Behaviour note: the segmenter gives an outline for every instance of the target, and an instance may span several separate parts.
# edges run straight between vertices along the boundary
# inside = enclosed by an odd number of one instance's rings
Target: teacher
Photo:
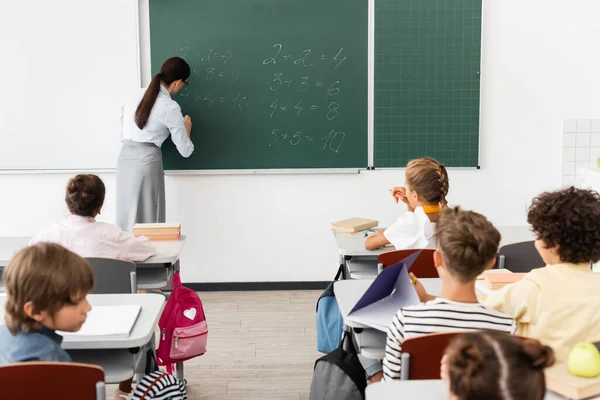
[[[165,61],[160,70],[152,79],[148,87],[137,92],[123,108],[122,119],[122,134],[123,144],[118,160],[116,178],[117,193],[116,212],[116,220],[121,229],[131,232],[135,223],[148,223],[165,222],[166,215],[165,204],[165,188],[161,146],[170,135],[179,153],[184,157],[189,157],[195,149],[190,139],[192,124],[191,117],[182,115],[181,106],[170,97],[184,87],[190,74],[190,67],[182,58],[174,57]]]

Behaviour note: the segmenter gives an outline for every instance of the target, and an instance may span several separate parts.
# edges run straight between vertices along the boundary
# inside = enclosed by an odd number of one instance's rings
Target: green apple
[[[600,353],[594,344],[589,342],[579,342],[571,351],[568,360],[568,369],[572,374],[580,377],[591,378],[595,377],[600,374]]]

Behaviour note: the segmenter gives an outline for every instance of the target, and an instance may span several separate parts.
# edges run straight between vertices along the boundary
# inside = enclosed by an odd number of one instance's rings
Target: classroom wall
[[[526,208],[532,197],[542,191],[559,187],[561,179],[561,122],[563,118],[591,118],[600,116],[600,77],[597,68],[600,62],[597,40],[600,35],[600,2],[592,0],[486,0],[484,12],[482,84],[481,170],[450,170],[450,202],[485,213],[496,225],[526,225]],[[309,175],[167,176],[167,215],[170,221],[181,221],[188,240],[182,262],[183,280],[188,282],[281,281],[329,280],[334,276],[337,260],[337,251],[329,227],[330,221],[355,216],[376,217],[386,226],[405,211],[393,203],[387,189],[403,183],[403,170],[367,171],[350,175]],[[43,225],[64,215],[63,188],[70,174],[0,174],[0,235],[32,235]],[[114,221],[115,184],[114,173],[101,174],[107,185],[107,201],[101,220]],[[148,80],[148,36],[142,35],[142,75]],[[141,25],[147,18],[147,4],[141,2]]]

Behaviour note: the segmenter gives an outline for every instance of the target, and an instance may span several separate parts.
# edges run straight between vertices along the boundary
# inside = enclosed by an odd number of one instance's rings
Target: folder
[[[348,315],[347,319],[356,322],[383,332],[387,332],[393,318],[399,309],[408,306],[419,304],[420,300],[416,292],[409,276],[408,271],[412,265],[421,253],[420,250],[399,262],[385,269],[379,274]]]

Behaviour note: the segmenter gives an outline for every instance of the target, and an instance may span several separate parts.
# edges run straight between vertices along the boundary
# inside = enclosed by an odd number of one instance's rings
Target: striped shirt
[[[184,384],[172,375],[164,373],[163,371],[155,371],[143,377],[136,387],[132,400],[187,400],[188,398]]]
[[[494,310],[478,303],[462,303],[440,298],[425,303],[400,309],[394,318],[388,331],[383,368],[384,380],[400,379],[401,373],[401,362],[402,342],[408,338],[434,333],[455,332],[479,330],[494,330],[514,334],[516,330],[516,323],[512,318],[505,314]]]

